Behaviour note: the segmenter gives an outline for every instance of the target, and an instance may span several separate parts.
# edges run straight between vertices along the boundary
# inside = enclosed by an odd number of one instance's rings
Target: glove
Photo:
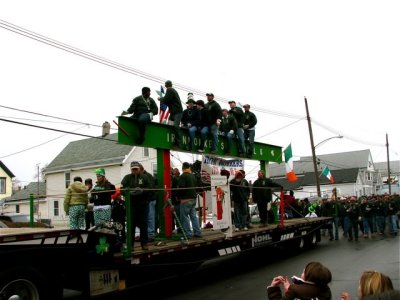
[[[130,113],[124,110],[123,112],[122,110],[121,116],[123,116],[128,114]]]
[[[153,113],[150,112],[149,115],[151,122],[153,119]]]
[[[217,119],[216,121],[216,125],[219,126],[220,126],[221,122],[221,119]]]
[[[187,126],[189,128],[192,126],[191,123],[188,123]]]
[[[234,134],[234,130],[230,130],[229,133],[229,134],[233,135]]]
[[[243,129],[248,129],[249,127],[249,125],[245,125],[244,124]]]

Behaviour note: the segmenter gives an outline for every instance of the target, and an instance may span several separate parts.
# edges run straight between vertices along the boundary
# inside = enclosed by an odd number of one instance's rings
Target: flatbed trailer
[[[3,228],[0,232],[0,263],[2,267],[0,273],[0,299],[7,299],[15,295],[24,296],[28,299],[62,299],[63,291],[67,289],[78,291],[84,299],[94,299],[99,296],[112,295],[143,285],[197,271],[216,261],[232,258],[254,250],[264,251],[267,255],[269,247],[287,246],[305,249],[318,243],[319,236],[318,231],[332,218],[286,219],[284,224],[270,224],[264,227],[256,225],[247,231],[234,232],[230,238],[222,230],[204,229],[202,238],[187,240],[162,239],[149,244],[149,249],[145,251],[139,245],[130,253],[125,253],[118,242],[115,234],[109,232],[76,230],[14,228],[9,230]]]

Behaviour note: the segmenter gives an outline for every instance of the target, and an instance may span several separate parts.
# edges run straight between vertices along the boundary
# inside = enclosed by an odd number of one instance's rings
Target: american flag
[[[168,106],[165,103],[161,102],[160,107],[160,113],[159,122],[163,124],[166,124],[168,120],[170,114]],[[158,90],[157,92],[160,97],[163,97],[164,93],[164,89],[162,85],[159,92]]]

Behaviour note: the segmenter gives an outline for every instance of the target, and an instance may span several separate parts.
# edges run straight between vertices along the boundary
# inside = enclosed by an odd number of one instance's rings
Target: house
[[[12,180],[15,176],[7,167],[1,160],[0,163],[0,200],[4,198],[10,197],[12,194]]]
[[[41,214],[52,220],[53,225],[67,225],[67,217],[63,209],[63,201],[66,189],[72,181],[74,177],[79,176],[84,180],[90,178],[96,183],[95,169],[100,167],[105,169],[107,179],[115,185],[119,185],[124,175],[130,173],[130,162],[134,160],[140,161],[148,172],[153,174],[157,174],[156,155],[155,149],[118,144],[118,140],[117,133],[100,138],[91,138],[70,142],[50,163],[44,170],[44,174],[46,185],[46,203],[39,207]]]
[[[47,213],[42,217],[42,210],[37,209],[40,207],[46,206],[47,203],[46,198],[46,193],[45,182],[31,182],[26,186],[15,191],[13,195],[4,199],[5,200],[2,212],[10,212],[23,213],[30,214],[30,195],[33,195],[33,205],[34,213],[38,219],[47,218]]]
[[[321,195],[329,197],[332,195],[332,189],[336,187],[338,196],[356,195],[356,196],[376,194],[382,185],[382,180],[381,173],[375,167],[370,150],[360,150],[356,151],[319,155],[317,157],[317,166],[319,175]],[[298,161],[294,161],[294,170],[299,180],[292,183],[287,181],[285,168],[284,164],[271,164],[269,170],[271,179],[281,184],[285,190],[294,190],[296,198],[302,198],[316,196],[316,179],[314,169],[313,160],[311,156],[301,157]],[[334,184],[331,184],[327,178],[322,175],[322,171],[327,165],[334,179]]]
[[[398,160],[396,161],[391,161],[389,162],[390,172],[391,194],[396,193],[396,194],[400,194],[400,180],[399,182],[400,174],[400,161]],[[375,163],[375,166],[378,171],[382,174],[382,178],[383,184],[381,188],[378,192],[378,194],[382,194],[389,193],[388,176],[388,163],[386,162],[377,162],[379,163]]]

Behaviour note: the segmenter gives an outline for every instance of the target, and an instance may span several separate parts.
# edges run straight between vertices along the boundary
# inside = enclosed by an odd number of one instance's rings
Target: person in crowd
[[[386,225],[387,207],[388,209],[387,204],[384,200],[382,196],[377,196],[376,198],[374,208],[375,206],[375,214],[377,231],[379,235],[384,235],[385,233]]]
[[[140,241],[142,250],[148,250],[148,213],[149,207],[148,203],[150,199],[149,194],[149,189],[151,189],[151,183],[147,176],[143,176],[140,171],[141,164],[137,161],[133,161],[130,165],[131,169],[131,173],[124,176],[121,182],[121,188],[129,192],[130,205],[131,211],[130,218],[131,216],[131,232],[134,236],[136,227],[138,227],[140,231]],[[133,235],[132,244],[132,249],[135,239]]]
[[[267,292],[269,300],[280,300],[309,299],[328,300],[332,299],[332,294],[329,285],[332,279],[332,275],[329,269],[319,262],[310,262],[305,267],[301,277],[292,276],[292,284],[287,276],[279,275],[281,276],[274,277],[271,283],[267,288]],[[284,292],[282,293],[280,286],[283,285]]]
[[[250,192],[249,185],[248,181],[244,178],[244,174],[242,170],[237,170],[235,176],[229,183],[230,187],[231,199],[234,204],[234,213],[235,231],[243,230],[247,231],[249,229],[246,225],[248,217],[248,201]]]
[[[156,234],[156,212],[157,194],[155,190],[156,186],[156,179],[153,175],[146,171],[141,163],[139,163],[140,165],[140,174],[148,179],[150,186],[147,194],[149,199],[148,204],[149,208],[148,209],[148,218],[147,222],[148,226],[148,241],[150,242],[154,241],[154,238]]]
[[[111,197],[115,191],[115,185],[109,182],[105,176],[106,174],[104,168],[99,168],[95,170],[97,182],[92,190],[92,199],[94,206],[93,210],[94,216],[95,226],[100,226],[105,223],[111,221],[111,202],[112,198]]]
[[[307,197],[303,199],[302,212],[303,217],[305,217],[309,212],[309,208],[311,205],[311,203],[310,203],[308,198]]]
[[[164,97],[159,97],[158,100],[163,103],[164,103],[168,106],[170,114],[169,119],[169,124],[173,126],[174,130],[173,131],[173,149],[180,149],[181,138],[180,125],[183,113],[183,107],[178,92],[174,89],[171,81],[167,80],[165,83],[166,92]]]
[[[336,188],[333,188],[332,193],[332,198],[329,198],[328,201],[330,203],[331,213],[330,213],[332,217],[333,226],[335,229],[334,233],[335,237],[335,241],[339,240],[339,235],[340,215],[340,206],[339,202],[337,198]]]
[[[346,234],[347,232],[348,240],[349,241],[353,241],[353,231],[354,233],[354,239],[357,243],[359,235],[358,220],[358,219],[360,215],[360,211],[359,206],[357,202],[357,200],[353,195],[344,206],[344,229]]]
[[[322,197],[320,209],[321,217],[333,217],[332,212],[332,207],[331,209],[332,203],[332,202],[327,200],[329,199],[325,197],[323,199]],[[326,229],[324,226],[323,230],[322,228],[323,234],[325,237],[325,232],[327,229],[329,236],[329,240],[332,241],[334,240],[333,227],[333,221],[330,221],[330,222],[326,224]]]
[[[122,242],[124,242],[126,238],[125,224],[126,222],[126,211],[125,202],[122,198],[121,192],[119,187],[117,187],[115,192],[112,196],[111,211],[111,218],[114,224],[115,231],[118,236]]]
[[[243,124],[244,134],[244,140],[249,142],[248,143],[247,152],[247,158],[251,158],[254,152],[255,127],[257,123],[257,119],[256,115],[252,112],[250,110],[250,105],[246,103],[243,107],[244,109],[244,120]]]
[[[78,176],[73,178],[74,182],[67,188],[66,194],[64,200],[64,208],[65,212],[69,217],[70,229],[81,229],[85,228],[85,210],[88,204],[88,197],[87,190],[86,186],[82,182],[82,178]]]
[[[382,273],[375,271],[364,271],[361,276],[359,281],[358,294],[358,299],[363,300],[367,299],[367,296],[375,295],[394,290],[393,284],[390,278],[386,275]],[[350,294],[344,291],[341,295],[341,300],[350,300]]]
[[[188,97],[188,99],[186,103],[187,104],[187,108],[183,111],[182,122],[182,126],[188,129],[189,139],[188,144],[186,148],[186,150],[191,151],[193,150],[194,141],[196,132],[200,129],[201,119],[200,112],[195,105],[196,103],[193,98],[193,94],[189,92]]]
[[[214,93],[206,93],[208,103],[207,101],[204,108],[207,110],[208,116],[208,121],[209,127],[202,127],[201,132],[202,140],[205,140],[206,135],[210,132],[212,136],[211,150],[210,153],[215,154],[217,150],[218,146],[218,134],[219,128],[221,121],[222,115],[222,111],[220,105],[214,99]],[[200,152],[204,152],[204,144],[202,144],[198,151]]]
[[[213,124],[210,123],[210,116],[207,109],[205,109],[205,105],[203,100],[197,100],[196,103],[196,107],[199,112],[200,124],[199,123],[200,137],[200,144],[198,150],[200,153],[204,152],[204,149],[207,135],[209,131],[209,127]]]
[[[158,114],[158,108],[156,103],[153,98],[150,97],[151,91],[149,87],[142,87],[142,95],[138,96],[133,99],[131,104],[127,111],[123,111],[121,115],[132,114],[132,118],[136,119],[138,122],[138,128],[139,136],[136,142],[139,145],[143,143],[145,138],[146,125],[152,121],[154,116]]]
[[[242,108],[236,105],[236,102],[232,100],[228,102],[230,106],[230,110],[229,113],[236,119],[237,123],[237,127],[236,135],[238,139],[239,145],[238,143],[238,148],[239,156],[241,157],[245,157],[245,153],[246,153],[245,149],[244,136],[244,131],[243,127],[244,123],[244,113]]]
[[[397,226],[396,220],[398,220],[398,216],[397,214],[399,210],[398,203],[394,197],[390,196],[389,195],[386,199],[387,205],[387,223],[389,227],[390,234],[393,236],[397,236],[398,229]]]
[[[290,190],[289,193],[284,195],[284,199],[285,205],[284,209],[287,219],[289,219],[293,218],[293,209],[295,205],[296,201],[293,190]]]
[[[273,181],[269,178],[266,178],[263,170],[258,170],[258,178],[254,181],[253,186],[252,194],[253,200],[257,205],[259,213],[260,220],[260,224],[263,228],[265,226],[269,223],[268,216],[268,211],[267,209],[268,205],[272,200],[272,188],[281,188],[281,185]],[[273,222],[275,220],[270,220]]]
[[[368,200],[365,196],[361,199],[360,210],[360,215],[362,218],[364,232],[363,233],[364,238],[367,238],[372,237],[373,231],[373,210],[374,212],[373,202]]]
[[[233,116],[233,115],[229,114],[228,110],[226,109],[222,109],[222,117],[221,121],[220,130],[221,134],[227,138],[227,144],[224,150],[226,156],[231,154],[232,140],[235,136],[238,128],[236,120]]]
[[[94,221],[93,206],[94,206],[92,201],[91,192],[93,188],[93,182],[91,178],[87,178],[84,183],[87,189],[88,194],[89,202],[85,211],[85,229],[88,230],[92,227],[94,226]]]
[[[180,220],[186,237],[190,239],[191,237],[201,238],[202,234],[196,212],[197,186],[197,178],[192,174],[189,162],[184,162],[182,165],[182,173],[178,179],[178,184],[177,197],[180,204]]]

